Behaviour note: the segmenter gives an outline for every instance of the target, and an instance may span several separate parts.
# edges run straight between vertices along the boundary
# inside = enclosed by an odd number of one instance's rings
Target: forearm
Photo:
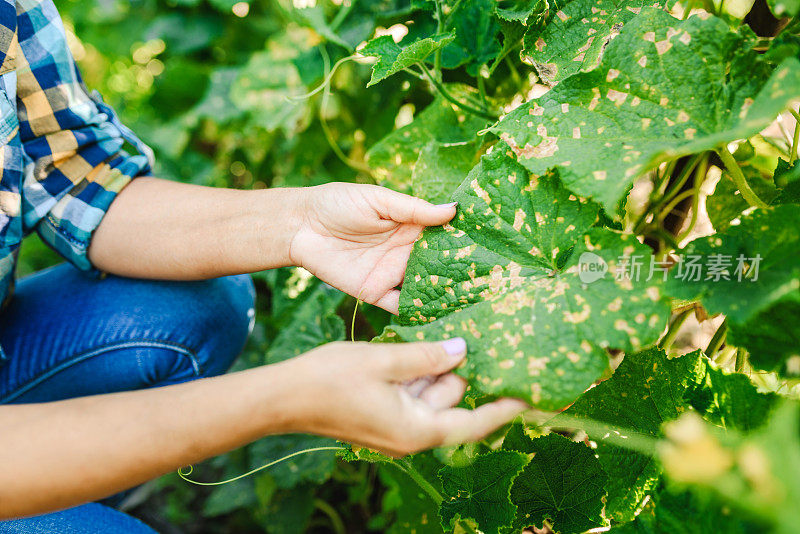
[[[50,403],[0,407],[0,519],[42,513],[98,499],[146,481],[164,473],[237,447],[268,434],[293,431],[296,419],[291,399],[297,397],[297,386],[287,364],[279,364],[215,378],[149,390],[97,396]]]
[[[93,264],[103,271],[130,277],[168,279],[202,279],[291,265],[289,247],[301,215],[300,205],[303,193],[301,189],[287,188],[249,191],[204,187],[144,177],[135,180],[121,191],[93,236],[88,255]]]

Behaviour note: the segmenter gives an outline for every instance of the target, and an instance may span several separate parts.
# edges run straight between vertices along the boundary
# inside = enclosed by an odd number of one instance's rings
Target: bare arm
[[[290,265],[292,261],[289,255],[290,242],[300,224],[299,213],[303,190],[293,188],[246,191],[198,186],[143,176],[133,181],[121,191],[93,236],[89,252],[90,261],[101,270],[128,277],[184,280],[212,278]]]
[[[208,278],[255,271],[289,265],[301,265],[326,282],[352,295],[396,313],[400,293],[396,288],[402,280],[413,243],[425,226],[444,224],[456,214],[454,205],[435,206],[423,200],[375,186],[359,184],[333,183],[315,187],[244,191],[196,186],[146,177],[135,180],[122,190],[95,232],[89,250],[89,258],[100,270],[131,277],[184,280]]]
[[[526,405],[508,399],[484,405],[473,411],[452,408],[464,395],[463,381],[448,371],[464,360],[464,345],[431,343],[376,345],[361,343],[333,343],[283,363],[174,386],[40,404],[0,406],[0,519],[37,514],[101,498],[141,483],[156,476],[231,449],[270,433],[311,432],[354,442],[399,455],[434,446],[479,439],[517,414]],[[399,383],[430,374],[440,378],[415,396]]]

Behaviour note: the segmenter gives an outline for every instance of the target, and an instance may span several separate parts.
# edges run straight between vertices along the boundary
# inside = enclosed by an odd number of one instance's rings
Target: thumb
[[[391,345],[387,345],[386,360],[386,378],[395,381],[407,381],[423,376],[433,375],[437,376],[448,372],[460,364],[464,359],[467,349],[465,340],[459,337],[431,343],[407,343]]]
[[[390,219],[396,222],[417,224],[423,226],[437,226],[445,224],[455,216],[457,202],[435,205],[425,200],[386,189],[379,200],[380,204],[379,212],[382,217]]]

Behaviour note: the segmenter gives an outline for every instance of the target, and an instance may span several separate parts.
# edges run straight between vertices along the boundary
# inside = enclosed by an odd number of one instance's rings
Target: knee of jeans
[[[250,275],[236,275],[202,282],[201,297],[203,304],[200,309],[187,311],[194,314],[193,324],[196,329],[196,339],[201,340],[195,348],[201,376],[211,376],[223,373],[228,369],[242,350],[255,322],[255,289]]]

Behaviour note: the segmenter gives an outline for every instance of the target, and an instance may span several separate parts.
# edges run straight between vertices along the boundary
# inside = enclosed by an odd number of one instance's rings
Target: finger
[[[442,433],[442,445],[454,445],[462,443],[478,441],[484,438],[489,434],[513,419],[528,408],[528,404],[518,399],[505,398],[480,406],[474,410],[456,409],[447,410],[439,413],[439,427]]]
[[[441,342],[389,344],[384,345],[384,357],[383,364],[385,377],[394,381],[402,382],[427,375],[441,375],[451,370],[462,362],[466,354],[466,343],[463,338],[452,338]]]
[[[392,289],[383,295],[379,300],[375,302],[375,305],[389,312],[394,315],[398,315],[399,309],[400,291],[396,289]]]
[[[437,377],[430,375],[406,381],[402,384],[408,394],[418,399],[423,392],[437,381]]]
[[[387,218],[400,223],[412,223],[424,226],[437,226],[445,224],[455,216],[457,203],[451,203],[436,205],[419,198],[385,189],[380,192],[378,199],[378,211],[382,218]]]
[[[462,378],[452,373],[448,373],[439,377],[436,381],[424,388],[418,397],[435,410],[441,410],[454,407],[461,401],[466,390],[466,381]]]

